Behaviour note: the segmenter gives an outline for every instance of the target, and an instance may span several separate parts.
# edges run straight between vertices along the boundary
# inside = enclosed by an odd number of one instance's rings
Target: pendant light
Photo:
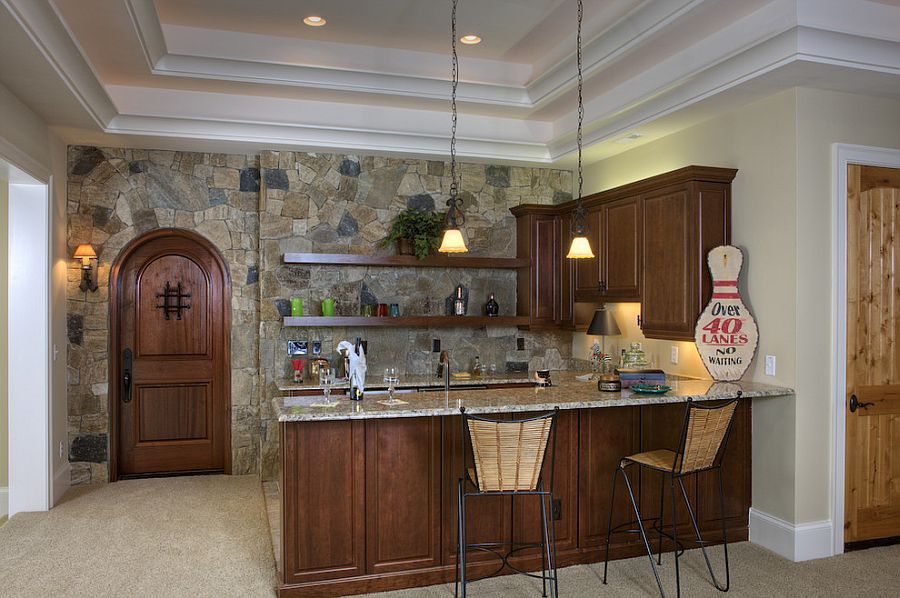
[[[438,251],[444,253],[463,253],[468,251],[461,229],[464,222],[464,216],[459,206],[463,200],[458,197],[458,190],[456,166],[456,145],[457,113],[456,98],[458,82],[458,66],[456,20],[456,15],[458,0],[453,0],[451,17],[452,61],[451,78],[452,82],[451,103],[452,122],[450,147],[451,169],[450,197],[447,202],[448,209],[445,221],[445,229],[440,247]]]
[[[595,257],[590,245],[587,235],[586,215],[582,197],[583,185],[582,162],[582,129],[584,113],[583,98],[582,49],[582,38],[583,0],[578,0],[577,5],[578,9],[577,22],[577,70],[578,86],[577,139],[577,169],[578,191],[576,207],[573,214],[571,231],[573,236],[569,251],[566,257],[570,259],[586,259]]]

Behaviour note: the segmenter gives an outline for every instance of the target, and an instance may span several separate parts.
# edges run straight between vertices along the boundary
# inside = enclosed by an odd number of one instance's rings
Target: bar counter
[[[572,372],[553,372],[554,386],[510,387],[506,385],[529,383],[528,376],[507,376],[495,378],[452,380],[450,391],[436,390],[409,392],[409,387],[435,388],[442,384],[438,379],[424,378],[399,386],[402,391],[394,396],[407,403],[391,406],[378,402],[388,398],[382,384],[372,388],[377,394],[371,393],[362,401],[351,401],[344,395],[333,395],[332,400],[337,404],[332,407],[312,407],[312,403],[321,403],[322,395],[318,393],[309,396],[275,397],[274,406],[280,422],[442,416],[458,415],[462,406],[471,414],[531,412],[554,409],[581,409],[683,403],[689,400],[706,401],[734,398],[740,392],[743,399],[792,395],[793,389],[752,382],[718,382],[680,377],[667,377],[667,383],[673,389],[663,395],[640,394],[629,390],[618,392],[599,392],[596,381],[579,381]],[[284,385],[282,391],[317,390],[318,386]],[[487,389],[454,389],[454,386],[484,384]]]
[[[388,395],[370,393],[358,403],[340,395],[334,407],[311,407],[323,399],[316,388],[292,389],[310,395],[273,398],[281,434],[281,596],[328,596],[356,594],[453,582],[456,558],[456,488],[463,466],[460,406],[473,413],[515,417],[561,407],[556,428],[552,511],[559,567],[602,561],[613,472],[621,457],[647,450],[677,447],[687,400],[708,401],[741,395],[722,465],[725,492],[725,523],[729,542],[747,540],[751,489],[751,408],[753,401],[792,395],[792,389],[747,382],[725,383],[672,377],[667,395],[641,395],[631,392],[601,393],[594,382],[580,382],[569,372],[552,372],[554,387],[520,386],[528,380],[466,380],[459,383],[485,383],[487,390],[457,389],[404,393],[397,396],[408,404],[391,407],[378,402]],[[470,542],[506,541],[533,542],[540,538],[540,505],[533,497],[477,497],[466,508]],[[703,472],[687,480],[687,491],[704,537],[716,543],[721,536],[718,478]],[[660,510],[659,476],[631,475],[644,516],[653,518]],[[612,534],[611,558],[624,558],[643,554],[636,534]],[[483,554],[471,553],[468,569],[471,579],[495,571],[496,563]],[[509,559],[517,569],[539,570],[542,557],[536,550],[524,550]],[[621,492],[613,507],[613,526],[634,519],[626,493]],[[679,540],[690,536],[686,507],[678,505]],[[544,475],[549,479],[549,463],[545,463]]]

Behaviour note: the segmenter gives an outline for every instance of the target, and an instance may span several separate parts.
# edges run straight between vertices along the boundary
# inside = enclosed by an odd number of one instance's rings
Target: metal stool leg
[[[621,472],[625,482],[637,521],[640,534],[658,586],[662,597],[665,598],[665,593],[659,575],[655,560],[641,519],[641,515],[630,482],[626,473],[620,464],[617,471]]]
[[[706,547],[699,530],[696,519],[689,501],[681,478],[679,478],[679,484],[687,506],[693,528],[699,544],[714,585],[718,590],[724,592],[728,591],[730,580],[730,575],[728,570],[727,543],[725,549],[726,571],[726,584],[723,588],[718,581],[713,571]],[[719,473],[720,491],[720,513],[722,517],[723,541],[725,541],[724,502],[724,490],[720,469]]]
[[[607,578],[609,558],[610,539],[611,535],[613,512],[618,469],[614,470],[611,488],[611,493],[610,504],[608,512],[608,521],[606,542],[604,568],[603,579],[603,585],[607,584]]]
[[[662,550],[663,532],[662,534],[664,520],[665,494],[665,475],[660,481],[660,507],[658,525],[658,532],[658,565],[662,565]]]
[[[551,506],[550,511],[551,515],[549,523],[550,545],[552,557],[549,567],[549,569],[552,573],[552,587],[551,591],[554,598],[558,598],[559,594],[558,580],[557,561],[555,537],[555,521],[552,515],[552,493],[548,495],[548,501],[551,501]]]
[[[456,556],[456,569],[454,593],[455,598],[458,597],[461,573],[461,552],[460,548],[462,541],[462,530],[464,523],[462,511],[462,480],[458,480],[457,499],[457,520],[458,524],[457,529]]]
[[[542,540],[541,544],[542,556],[542,596],[546,598],[547,594],[548,568],[551,559],[550,554],[550,548],[548,524],[546,503],[544,494],[538,494],[541,504],[541,522]],[[551,596],[555,595],[551,582]]]
[[[680,573],[679,556],[677,536],[676,496],[675,487],[675,477],[672,473],[670,476],[670,490],[672,506],[672,535],[675,561],[676,581],[676,592],[677,598],[680,598]],[[665,475],[664,473],[661,482],[665,484]],[[681,482],[679,477],[679,483]]]
[[[461,494],[461,513],[462,513],[460,534],[461,540],[460,549],[461,569],[460,567],[461,583],[461,594],[462,598],[466,598],[466,569],[467,557],[466,559],[468,544],[467,546],[466,517],[466,498],[464,488]]]

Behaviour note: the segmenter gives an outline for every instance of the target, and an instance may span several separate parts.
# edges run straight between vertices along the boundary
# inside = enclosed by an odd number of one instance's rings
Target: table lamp
[[[601,336],[603,345],[600,350],[605,354],[605,337],[612,335],[620,335],[621,332],[611,311],[604,306],[596,310],[587,331],[587,335]]]

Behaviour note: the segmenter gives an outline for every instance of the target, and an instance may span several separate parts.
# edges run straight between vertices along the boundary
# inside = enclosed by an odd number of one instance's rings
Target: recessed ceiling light
[[[306,25],[314,27],[319,27],[324,26],[327,22],[325,18],[318,16],[308,16],[303,19],[303,21]]]
[[[643,137],[643,134],[637,133],[632,133],[617,140],[617,143],[629,143]]]
[[[470,35],[465,35],[460,38],[460,42],[464,44],[471,45],[475,45],[481,42],[483,40],[480,36],[473,34],[468,34]]]

